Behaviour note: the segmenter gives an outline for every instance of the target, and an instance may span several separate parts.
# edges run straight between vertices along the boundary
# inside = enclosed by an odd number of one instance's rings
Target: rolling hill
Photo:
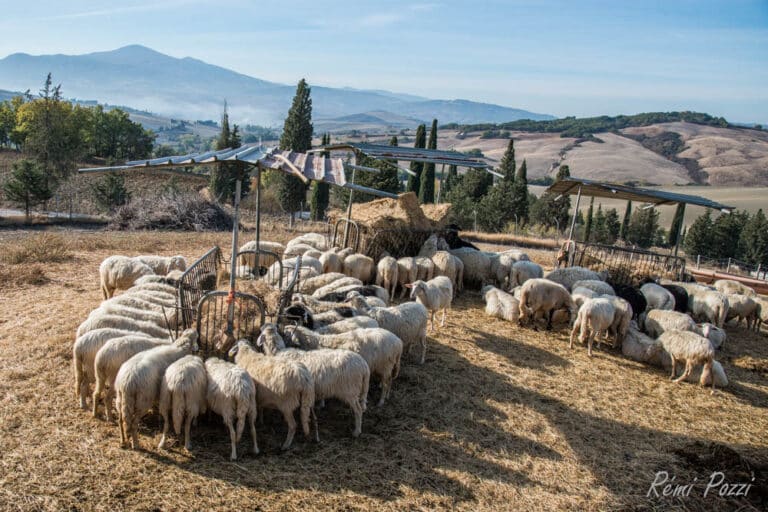
[[[100,102],[129,106],[166,116],[187,119],[218,119],[225,99],[229,102],[231,118],[236,122],[273,126],[281,124],[295,92],[295,86],[270,82],[242,74],[189,57],[175,58],[139,45],[131,45],[116,50],[79,55],[30,55],[18,52],[0,60],[0,89],[37,91],[48,72],[52,72],[55,83],[61,83],[64,96],[79,98],[98,98]],[[383,91],[312,86],[313,112],[315,120],[330,119],[374,111],[383,111],[392,115],[414,118],[413,124],[436,117],[442,122],[470,123],[507,121],[526,118],[538,120],[553,119],[552,116],[496,105],[460,100],[440,100]]]

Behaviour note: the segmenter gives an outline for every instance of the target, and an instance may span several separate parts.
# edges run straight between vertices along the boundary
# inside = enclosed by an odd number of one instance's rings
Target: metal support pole
[[[227,334],[231,336],[233,333],[234,310],[235,304],[234,298],[236,281],[237,257],[239,222],[239,209],[242,181],[242,172],[236,182],[234,202],[233,230],[232,239],[231,265],[230,276],[227,319]]]
[[[440,204],[443,185],[444,177],[445,164],[442,164],[441,168],[437,198],[436,204]]]
[[[573,218],[571,224],[568,237],[569,247],[573,239],[573,234],[574,230],[579,207],[582,188],[580,184],[578,189],[577,198],[576,204],[574,208]]]
[[[684,218],[686,203],[680,203],[681,209],[681,216],[680,223],[677,228],[676,241],[674,251],[674,256],[677,257],[678,255],[678,251],[680,243],[680,237],[682,229],[684,222]]]
[[[731,261],[731,257],[728,258],[726,273],[730,273]]]
[[[701,255],[697,255],[696,268],[699,269],[700,265],[700,263]]]
[[[257,275],[260,271],[260,228],[261,212],[260,208],[261,200],[261,175],[262,171],[261,167],[257,165],[256,168],[256,196],[255,200],[256,210],[256,228],[255,237],[257,253],[256,252],[255,266]]]
[[[350,227],[353,201],[354,192],[351,188],[349,198],[347,212],[347,221],[345,227],[343,245],[345,247],[347,247],[349,236]],[[354,183],[356,174],[356,169],[353,168],[352,172],[351,183]],[[357,154],[355,154],[355,165],[359,164],[359,159]]]

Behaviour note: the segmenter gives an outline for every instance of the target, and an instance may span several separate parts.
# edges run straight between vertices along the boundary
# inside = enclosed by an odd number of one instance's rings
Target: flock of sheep
[[[378,407],[384,405],[400,372],[402,355],[415,350],[416,363],[425,363],[428,327],[434,330],[437,313],[443,326],[454,296],[466,286],[480,287],[489,315],[536,329],[539,324],[572,324],[570,342],[586,342],[590,356],[594,339],[600,344],[609,335],[627,357],[658,366],[670,366],[677,381],[691,378],[694,370],[701,372],[701,384],[728,385],[722,366],[714,360],[716,350],[726,340],[722,325],[733,317],[758,330],[768,311],[768,305],[749,288],[731,281],[717,282],[714,288],[689,283],[649,282],[638,288],[608,285],[605,275],[581,267],[559,268],[545,275],[542,268],[518,250],[490,254],[471,247],[450,248],[444,239],[431,235],[416,256],[397,259],[385,253],[377,261],[365,255],[328,247],[325,236],[309,233],[282,244],[262,240],[257,248],[270,253],[256,256],[255,241],[241,246],[236,275],[279,286],[281,268],[293,268],[300,256],[300,278],[290,304],[276,322],[263,325],[256,340],[239,339],[226,348],[229,360],[198,357],[198,331],[188,328],[175,340],[172,335],[182,321],[176,309],[176,282],[187,265],[183,257],[111,256],[99,266],[103,301],[78,328],[73,350],[75,389],[81,408],[85,408],[92,383],[92,414],[97,417],[101,403],[108,421],[116,409],[122,444],[137,448],[139,419],[155,407],[165,422],[159,448],[165,448],[170,424],[189,450],[191,425],[207,409],[221,416],[230,433],[231,459],[237,459],[237,445],[247,424],[253,439],[252,453],[259,453],[255,422],[264,409],[278,409],[288,427],[282,449],[290,448],[297,428],[296,410],[304,435],[320,440],[315,409],[327,399],[336,399],[350,407],[354,418],[352,436],[360,436],[372,379],[379,385]],[[682,375],[676,376],[676,363],[686,364]],[[409,301],[393,304],[396,296]]]

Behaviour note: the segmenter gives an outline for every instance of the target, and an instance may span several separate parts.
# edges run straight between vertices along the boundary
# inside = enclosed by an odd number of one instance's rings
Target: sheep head
[[[410,284],[404,285],[411,290],[410,296],[411,300],[415,300],[418,297],[424,297],[426,294],[426,284],[423,280],[418,280]]]

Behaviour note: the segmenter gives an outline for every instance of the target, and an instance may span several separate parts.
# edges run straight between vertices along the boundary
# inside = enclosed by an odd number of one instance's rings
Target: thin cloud
[[[40,20],[55,20],[78,19],[92,17],[101,17],[121,14],[162,10],[186,5],[196,2],[193,0],[178,0],[174,1],[155,2],[130,6],[125,6],[63,14],[38,18]]]
[[[378,14],[368,15],[361,18],[358,22],[360,26],[375,27],[379,27],[391,25],[403,21],[404,17],[400,14],[394,13],[380,13]]]

